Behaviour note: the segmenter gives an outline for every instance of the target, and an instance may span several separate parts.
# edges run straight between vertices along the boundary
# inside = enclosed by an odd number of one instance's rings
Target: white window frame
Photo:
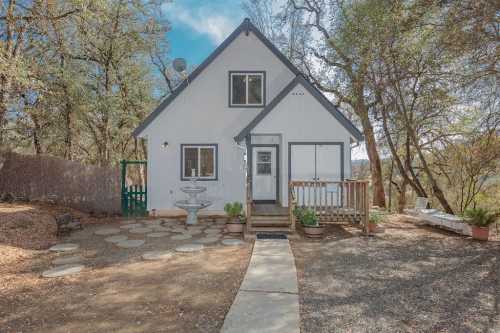
[[[213,181],[218,179],[218,144],[181,144],[181,180],[186,181],[191,180],[191,174],[187,175],[185,173],[185,155],[186,157],[185,150],[187,148],[194,148],[198,149],[198,169],[197,171],[198,175],[196,176],[197,180],[207,181],[211,180]],[[200,149],[208,149],[212,149],[214,156],[213,160],[213,164],[214,176],[200,176],[201,166],[201,158]]]
[[[229,107],[263,107],[265,104],[265,92],[266,86],[265,82],[266,78],[264,71],[230,71],[229,74],[230,75],[229,80]],[[246,103],[242,104],[233,103],[233,76],[245,76],[246,78],[245,82],[246,96]],[[261,99],[262,99],[261,103],[248,103],[249,95],[249,76],[260,76],[261,80]]]

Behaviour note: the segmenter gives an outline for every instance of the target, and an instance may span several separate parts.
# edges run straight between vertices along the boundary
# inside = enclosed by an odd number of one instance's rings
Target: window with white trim
[[[181,144],[181,180],[190,180],[191,177],[195,177],[200,180],[217,180],[217,144]]]
[[[265,103],[265,76],[264,72],[230,72],[230,106],[237,107],[262,107]]]

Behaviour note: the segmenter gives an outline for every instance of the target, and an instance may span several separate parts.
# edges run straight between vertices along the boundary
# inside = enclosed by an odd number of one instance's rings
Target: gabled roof
[[[188,86],[188,82],[192,82],[207,67],[215,60],[217,56],[221,53],[239,36],[241,32],[245,32],[247,35],[251,31],[272,53],[278,57],[284,65],[292,71],[295,75],[300,74],[298,70],[274,45],[251,23],[250,19],[245,18],[238,28],[217,47],[211,55],[207,58],[189,75],[187,79],[182,82],[168,97],[164,99],[156,109],[146,117],[142,123],[133,131],[133,136],[137,136],[162,112],[184,89]]]
[[[266,106],[237,136],[234,137],[236,142],[240,142],[244,140],[263,118],[273,110],[298,84],[302,84],[316,99],[320,104],[348,130],[351,135],[359,141],[363,141],[363,134],[353,125],[351,121],[344,116],[322,93],[300,74],[299,74]]]

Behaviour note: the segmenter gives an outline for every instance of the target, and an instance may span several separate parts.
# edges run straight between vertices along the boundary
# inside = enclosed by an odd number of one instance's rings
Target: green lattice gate
[[[120,162],[121,166],[121,174],[122,178],[121,185],[121,200],[122,212],[123,216],[147,216],[147,186],[144,184],[135,184],[127,185],[127,165],[143,165],[144,167],[147,165],[147,161],[128,161],[124,160]]]

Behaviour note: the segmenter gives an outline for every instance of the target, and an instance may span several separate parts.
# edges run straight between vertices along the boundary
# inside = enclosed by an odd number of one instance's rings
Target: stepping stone
[[[142,255],[143,260],[159,260],[171,258],[173,255],[174,254],[170,251],[149,251],[151,252],[147,252]]]
[[[203,233],[210,234],[220,234],[221,232],[221,230],[208,229],[203,231],[205,232]]]
[[[194,235],[198,235],[202,233],[202,231],[200,230],[187,230],[189,231],[185,232],[185,234]]]
[[[193,243],[200,244],[209,244],[218,242],[220,239],[220,237],[205,237],[193,241]]]
[[[56,252],[66,252],[73,251],[79,248],[79,246],[78,244],[70,243],[60,243],[62,244],[57,244],[48,249],[51,251]]]
[[[146,234],[147,237],[158,238],[167,236],[171,233],[167,232],[152,232],[154,233],[150,233]]]
[[[103,229],[99,229],[94,232],[96,235],[100,235],[104,236],[117,234],[121,232],[121,230],[117,228],[101,228]]]
[[[148,233],[153,231],[153,229],[151,228],[145,227],[142,227],[138,228],[130,229],[129,232],[135,234],[143,234]]]
[[[237,246],[242,245],[245,243],[241,240],[237,239],[225,239],[220,242],[224,245],[229,246]]]
[[[162,232],[166,232],[170,231],[170,228],[168,228],[161,226],[152,226],[152,229],[155,231]]]
[[[179,233],[183,233],[187,230],[185,228],[179,227],[175,227],[170,230],[173,232]]]
[[[191,239],[192,237],[191,235],[187,234],[179,234],[181,235],[176,235],[169,238],[172,240],[184,240]]]
[[[148,225],[160,225],[162,222],[162,220],[150,220],[146,222],[144,222]]]
[[[113,235],[115,236],[111,236],[104,239],[106,242],[115,243],[127,240],[128,238],[127,236],[123,235]]]
[[[42,276],[47,278],[60,277],[75,274],[80,272],[84,267],[83,265],[71,264],[69,265],[65,265],[59,266],[49,270],[42,272]]]
[[[175,248],[175,251],[180,252],[193,252],[202,250],[204,247],[203,245],[199,244],[184,244],[186,245],[182,245]]]
[[[62,265],[75,264],[79,263],[85,259],[82,256],[78,255],[75,256],[63,257],[61,257],[57,258],[52,261],[52,264],[55,265]]]
[[[125,240],[114,244],[121,248],[135,248],[141,246],[146,242],[143,240],[131,239],[133,240]]]
[[[136,224],[136,220],[123,220],[119,223],[124,224]]]
[[[143,227],[143,225],[139,223],[131,223],[133,224],[129,224],[120,226],[121,229],[131,229],[136,228]]]

